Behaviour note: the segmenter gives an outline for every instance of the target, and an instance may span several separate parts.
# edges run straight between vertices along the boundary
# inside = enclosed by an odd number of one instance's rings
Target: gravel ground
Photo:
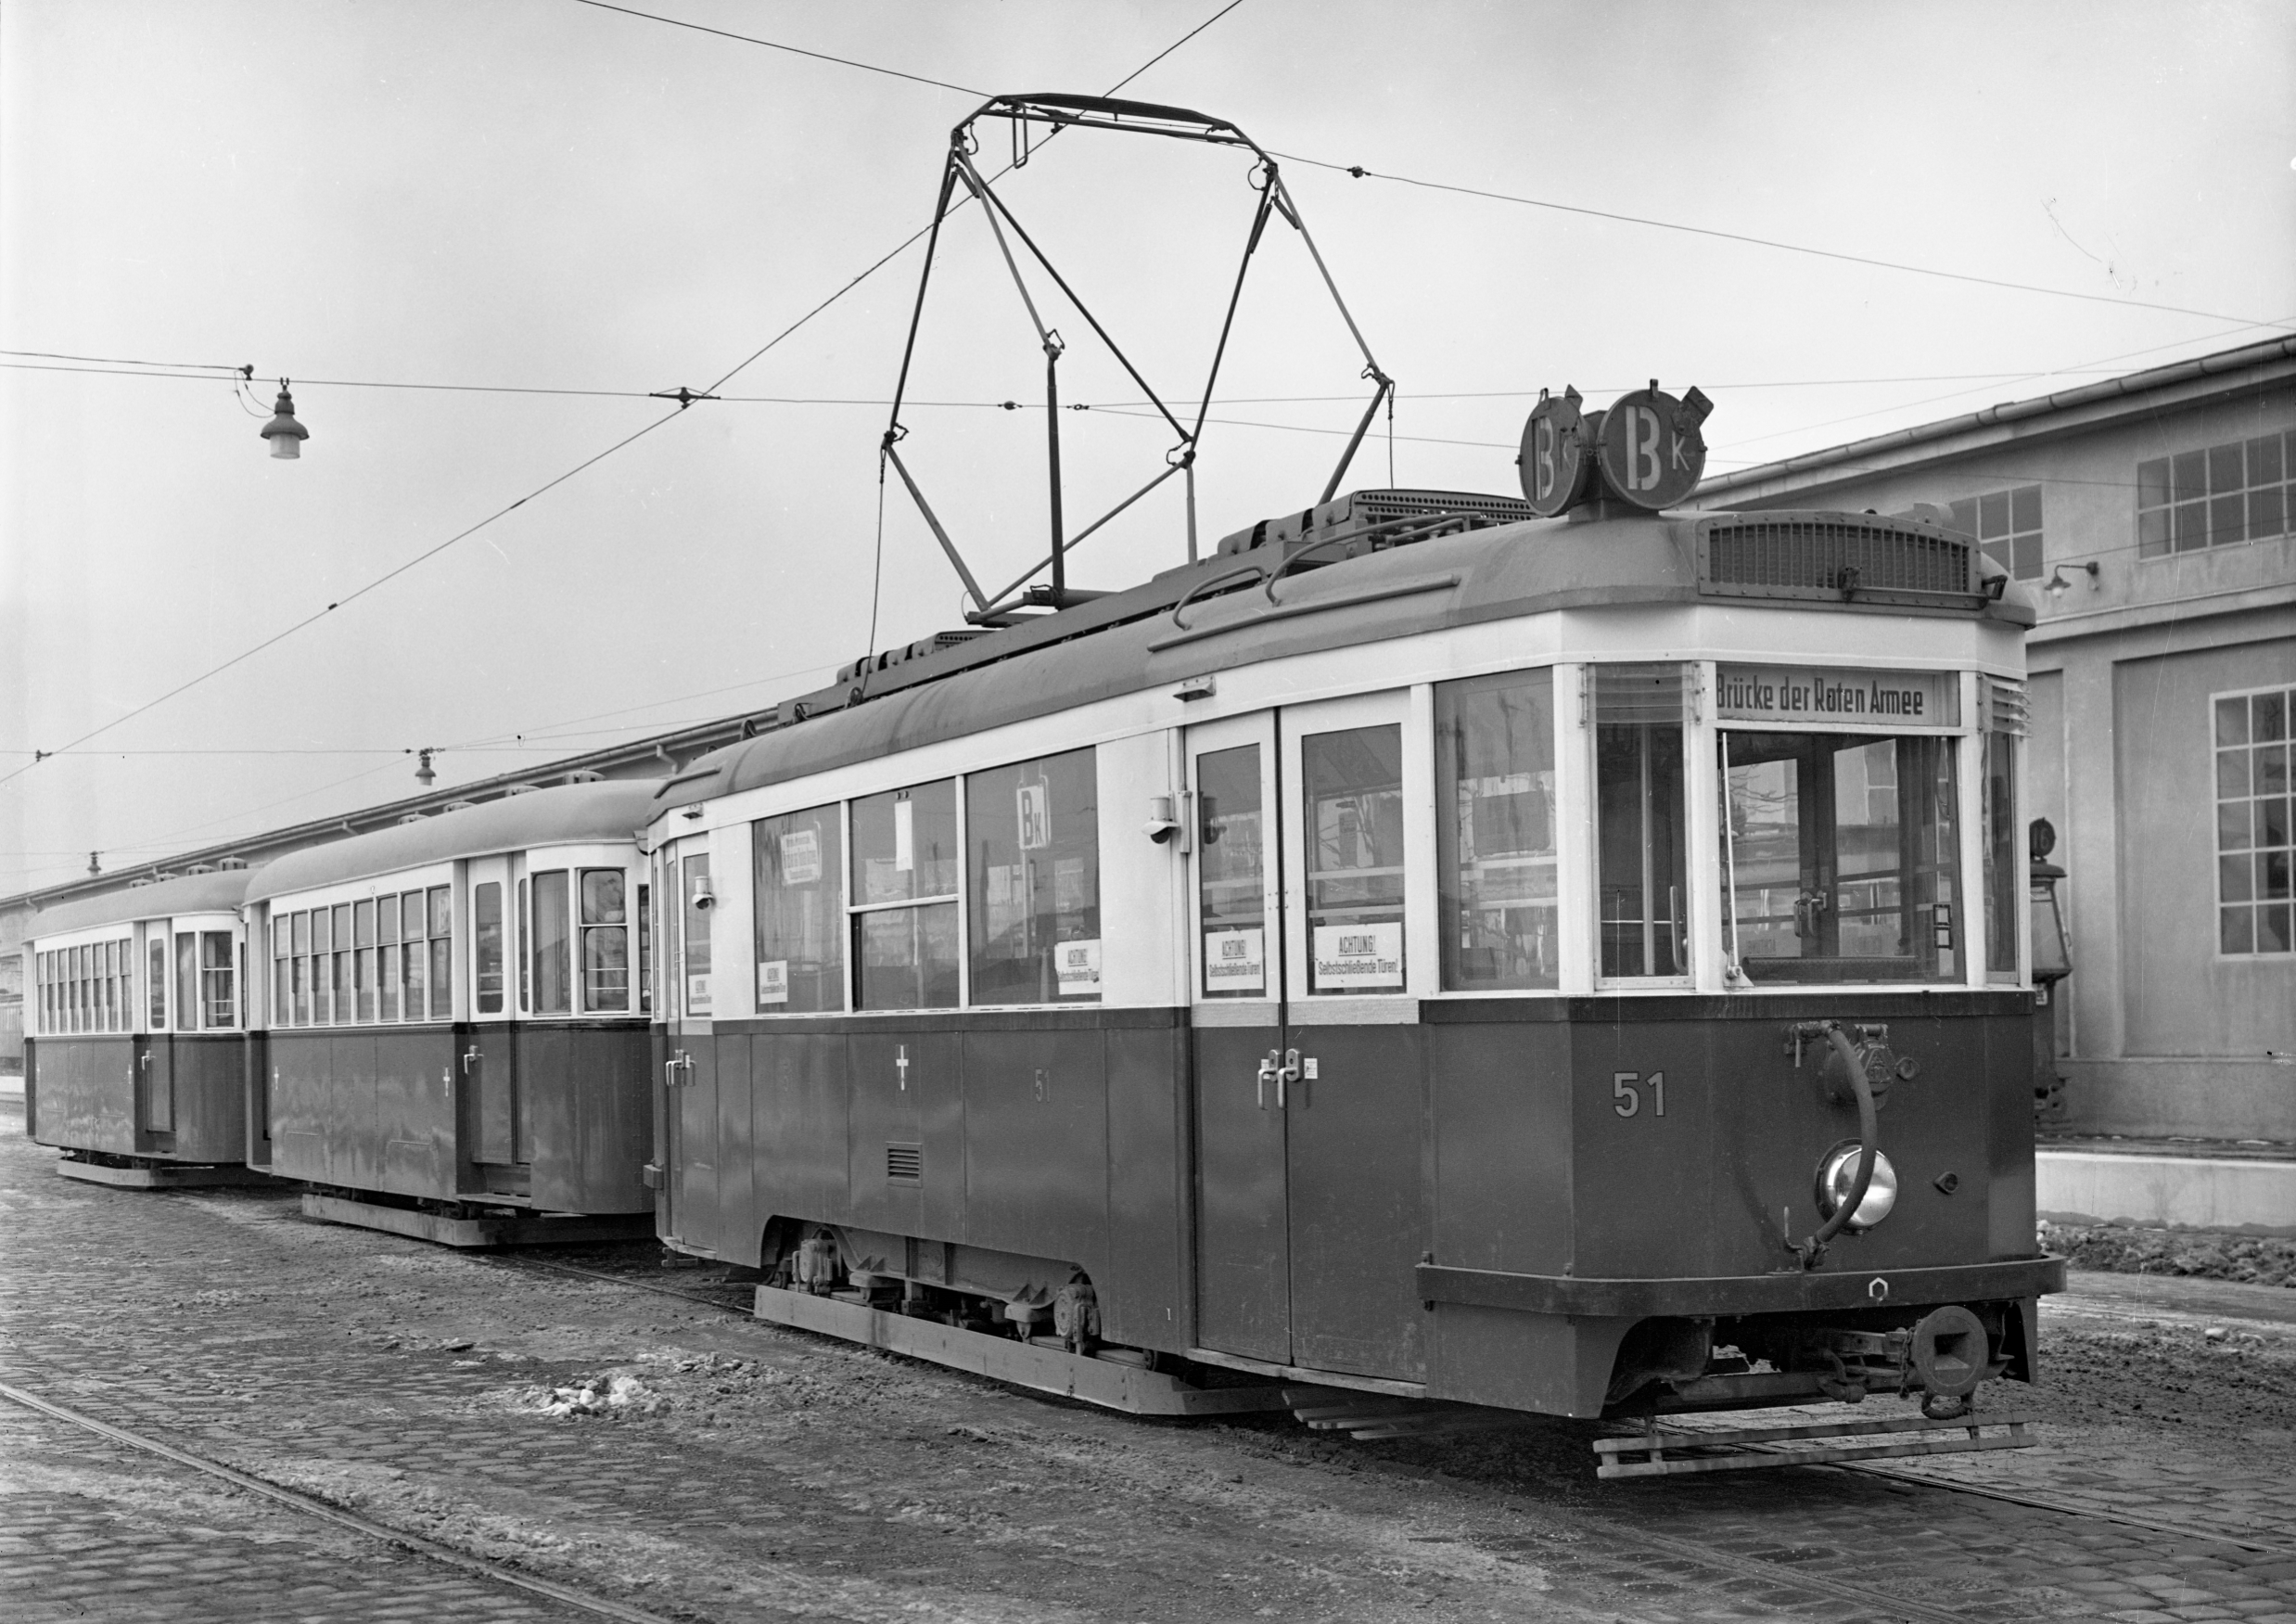
[[[2191,1277],[2296,1288],[2296,1240],[2226,1233],[2144,1229],[2123,1225],[2082,1226],[2044,1222],[2038,1226],[2043,1245],[2080,1270]]]

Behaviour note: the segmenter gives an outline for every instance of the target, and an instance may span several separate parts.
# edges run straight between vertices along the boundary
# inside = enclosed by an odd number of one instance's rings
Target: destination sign
[[[1724,722],[1821,722],[1856,730],[1885,731],[1898,727],[1951,727],[1959,725],[1959,679],[1951,671],[1869,671],[1848,668],[1726,665],[1716,668],[1716,714]]]

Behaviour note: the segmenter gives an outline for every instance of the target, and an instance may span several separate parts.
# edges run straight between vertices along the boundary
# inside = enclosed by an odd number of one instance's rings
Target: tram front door
[[[668,1235],[690,1246],[715,1249],[719,1200],[719,1106],[713,1025],[711,927],[715,900],[707,845],[697,840],[681,843],[667,859],[664,916],[670,939],[666,1061],[663,1069],[670,1201]]]
[[[1422,1248],[1422,1077],[1414,1001],[1404,994],[1405,848],[1433,830],[1408,829],[1402,770],[1406,699],[1390,694],[1210,723],[1188,734],[1188,785],[1193,795],[1194,944],[1192,1019],[1196,1145],[1198,1341],[1203,1348],[1273,1363],[1411,1381],[1422,1374],[1413,1270]]]

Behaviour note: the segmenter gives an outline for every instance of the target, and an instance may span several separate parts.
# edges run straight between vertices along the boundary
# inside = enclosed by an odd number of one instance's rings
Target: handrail
[[[1333,545],[1391,535],[1391,545],[1408,544],[1462,519],[1470,529],[1487,526],[1486,517],[1464,510],[1451,510],[1432,514],[1406,515],[1333,533],[1291,551],[1265,578],[1265,590],[1268,601],[1275,605],[1274,583],[1299,560]]]
[[[1173,607],[1171,613],[1175,628],[1184,631],[1188,629],[1180,612],[1193,601],[1211,587],[1222,584],[1246,574],[1251,574],[1265,580],[1268,570],[1264,564],[1253,561],[1212,577],[1191,587]]]

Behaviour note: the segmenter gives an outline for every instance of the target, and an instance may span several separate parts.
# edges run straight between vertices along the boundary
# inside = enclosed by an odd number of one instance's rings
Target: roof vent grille
[[[1936,528],[1841,514],[1775,518],[1733,517],[1703,521],[1697,537],[1701,590],[1716,595],[1887,601],[1977,597],[1969,540]]]

